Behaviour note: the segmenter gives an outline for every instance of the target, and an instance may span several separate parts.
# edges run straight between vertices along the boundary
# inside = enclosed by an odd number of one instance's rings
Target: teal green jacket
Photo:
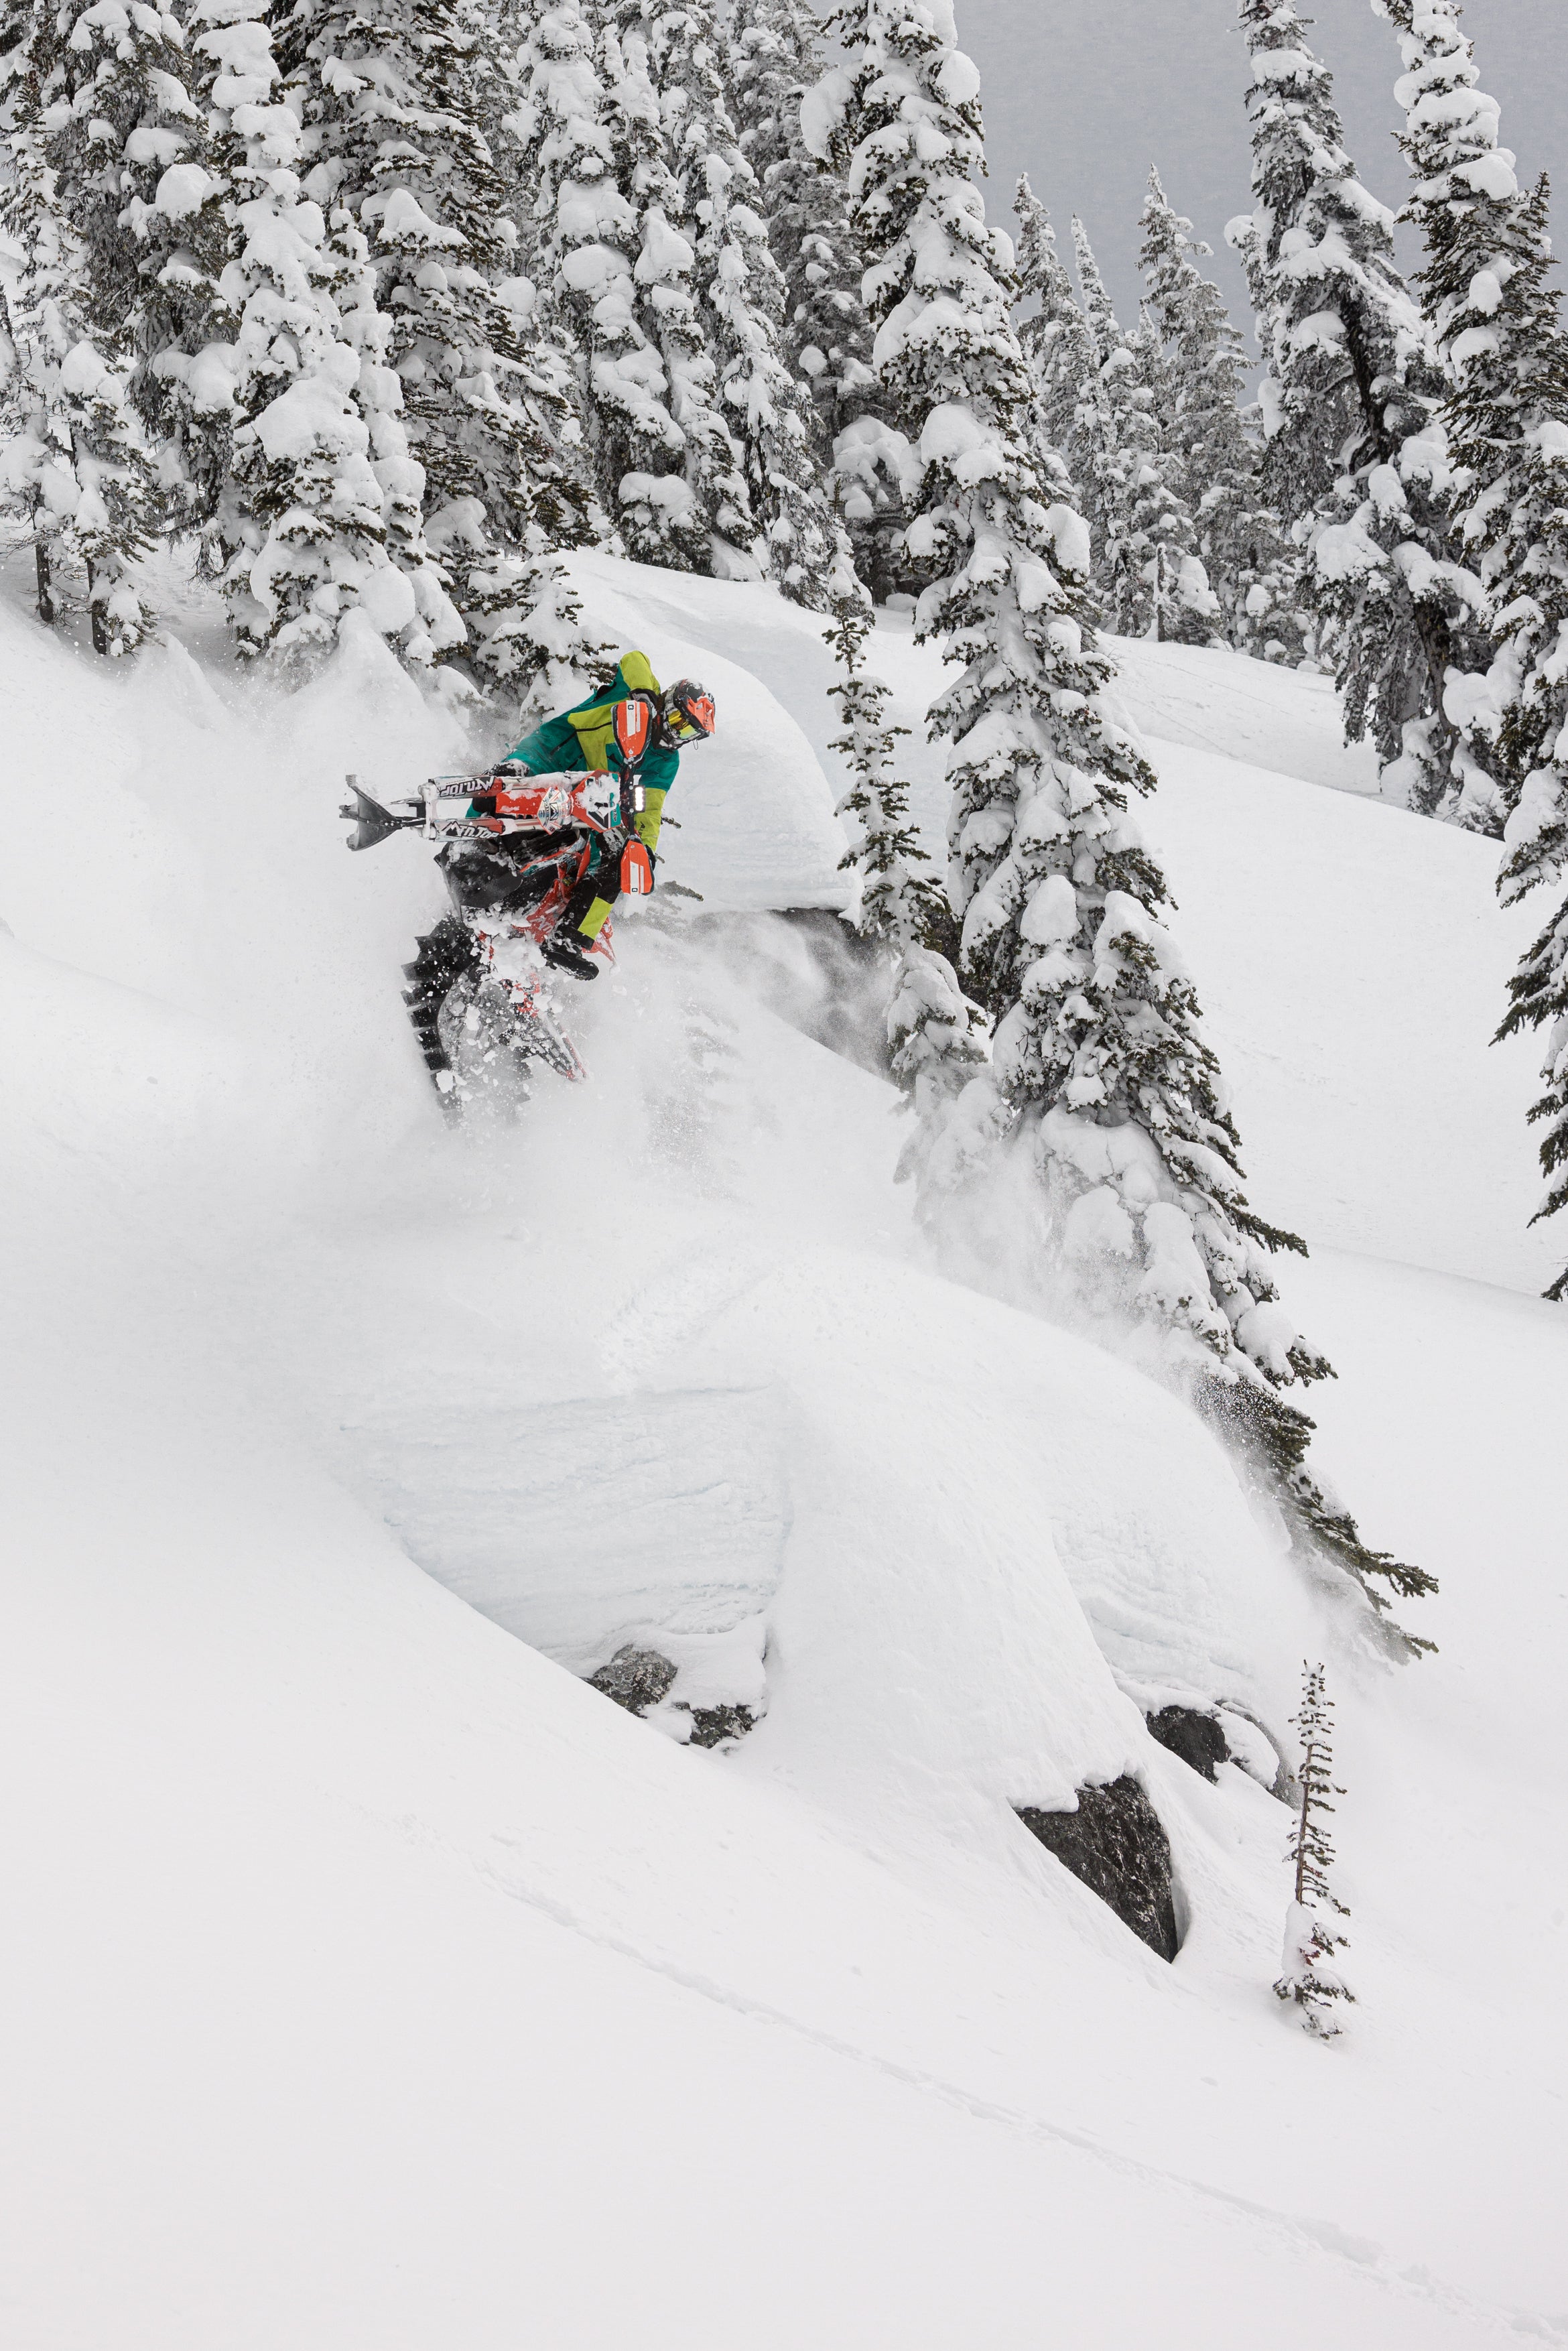
[[[623,763],[613,732],[614,705],[638,691],[658,694],[660,690],[645,655],[634,651],[622,656],[610,687],[538,727],[521,740],[507,756],[538,775],[582,770],[621,772]],[[680,755],[673,748],[655,747],[647,754],[640,771],[644,789],[644,809],[634,818],[635,830],[651,853],[657,849],[664,799],[676,777]]]

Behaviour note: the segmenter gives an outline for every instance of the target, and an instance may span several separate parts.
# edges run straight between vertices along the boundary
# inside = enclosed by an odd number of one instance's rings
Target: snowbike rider
[[[713,736],[716,721],[714,699],[699,683],[684,679],[662,692],[645,653],[632,651],[622,657],[610,685],[528,733],[509,751],[504,763],[535,776],[604,771],[620,778],[628,768],[616,726],[617,706],[634,701],[646,704],[649,740],[634,768],[642,789],[642,806],[629,815],[632,831],[649,861],[644,888],[652,886],[652,861],[658,847],[665,798],[677,775],[681,747]],[[584,979],[596,978],[600,964],[590,953],[622,890],[622,852],[602,835],[588,836],[588,862],[541,951],[557,967]],[[555,843],[536,837],[529,848],[532,857],[549,856]],[[561,849],[572,847],[581,836],[563,835]]]
[[[713,737],[716,722],[713,697],[692,679],[661,691],[644,653],[624,654],[607,686],[530,732],[485,776],[430,778],[423,793],[385,808],[348,777],[349,849],[362,852],[404,831],[444,841],[438,858],[453,906],[419,941],[402,997],[428,1069],[449,1118],[488,1098],[499,1103],[531,1061],[575,1081],[588,1073],[550,1006],[540,962],[589,980],[609,956],[608,920],[620,895],[651,892],[664,801],[676,776],[683,746]]]

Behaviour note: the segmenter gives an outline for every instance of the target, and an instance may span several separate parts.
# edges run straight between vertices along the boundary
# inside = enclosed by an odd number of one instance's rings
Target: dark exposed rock
[[[660,1653],[627,1644],[588,1678],[590,1685],[639,1718],[664,1701],[676,1679],[677,1667]],[[689,1712],[692,1726],[688,1744],[707,1750],[745,1736],[754,1728],[759,1715],[745,1704],[727,1702],[702,1708],[686,1708],[677,1699],[674,1709]]]
[[[1150,1733],[1155,1740],[1211,1782],[1217,1782],[1218,1765],[1228,1760],[1229,1751],[1222,1727],[1215,1715],[1172,1704],[1145,1718]]]
[[[710,1707],[690,1708],[692,1727],[689,1743],[695,1747],[710,1748],[744,1737],[754,1728],[759,1717],[745,1704],[725,1703]]]
[[[658,1653],[625,1645],[589,1678],[590,1685],[638,1717],[663,1700],[675,1679],[676,1666]]]
[[[1172,1880],[1172,1865],[1168,1837],[1143,1787],[1128,1774],[1107,1785],[1080,1788],[1076,1813],[1046,1812],[1031,1807],[1015,1807],[1021,1820],[1036,1837],[1158,1955],[1171,1962],[1179,1949]]]

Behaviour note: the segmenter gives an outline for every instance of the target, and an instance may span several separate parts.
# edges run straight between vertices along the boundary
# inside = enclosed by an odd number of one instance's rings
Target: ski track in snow
[[[892,1172],[901,1134],[886,1087],[799,1031],[831,1020],[820,966],[770,906],[842,904],[821,625],[767,592],[583,559],[590,617],[717,688],[727,736],[686,764],[669,871],[701,891],[626,924],[621,970],[576,1009],[592,1084],[542,1092],[516,1135],[444,1135],[396,999],[397,968],[440,900],[423,850],[346,860],[334,811],[345,767],[392,789],[472,754],[450,720],[362,647],[291,700],[226,671],[200,601],[129,676],[44,636],[3,582],[0,663],[13,689],[11,856],[0,890],[14,1527],[10,1787],[23,1788],[14,2008],[35,2024],[7,2107],[19,2230],[4,2284],[21,2351],[447,2344],[458,2276],[465,2351],[515,2339],[523,2281],[497,2181],[553,2219],[529,2256],[537,2339],[561,2346],[742,2323],[759,2344],[1026,2345],[1050,2309],[1076,2343],[1358,2345],[1423,2351],[1568,2329],[1514,2311],[1568,2306],[1557,2214],[1564,1944],[1554,1724],[1567,1645],[1552,1482],[1568,1325],[1539,1299],[1559,1237],[1531,1231],[1532,1046],[1486,1047],[1526,915],[1497,914],[1487,845],[1383,807],[1335,741],[1323,684],[1182,648],[1124,646],[1124,699],[1162,775],[1145,819],[1236,1102],[1253,1199],[1315,1245],[1281,1280],[1343,1377],[1313,1395],[1318,1454],[1372,1534],[1440,1573],[1436,1661],[1391,1674],[1277,1558],[1207,1436],[1125,1363],[930,1270]],[[1281,1729],[1303,1647],[1327,1655],[1341,1703],[1341,1854],[1360,2008],[1341,2048],[1316,2051],[1274,2011],[1283,1813],[1236,1770],[1210,1789],[1144,1734],[1141,1706],[1225,1695]],[[1009,1810],[1134,1767],[1170,1828],[1189,1933],[1167,1970],[1024,1833]],[[663,1639],[690,1705],[767,1686],[767,1718],[731,1755],[688,1754],[538,1661],[524,1639],[580,1673],[633,1637]],[[223,1965],[304,2106],[280,2125],[241,2037],[201,2061],[208,1987],[186,1959],[254,1904],[257,1929]],[[375,1949],[400,2058],[440,2077],[409,2114],[356,2105],[354,1989]],[[936,664],[893,620],[874,655],[917,729]],[[622,1985],[619,1965],[780,2044],[773,2055]],[[664,2085],[643,2151],[608,2117],[636,2072]],[[514,1945],[491,1895],[612,1964]],[[940,821],[940,752],[908,744],[923,820]],[[517,1982],[558,2022],[553,2043],[517,2041]],[[871,2080],[991,2137],[884,2110]],[[497,1633],[411,1571],[400,1549],[508,1630]],[[156,2115],[160,2162],[130,2154]]]
[[[872,2068],[890,2080],[937,2099],[975,2119],[1087,2155],[1119,2180],[1134,2180],[1218,2205],[1328,2254],[1381,2273],[1378,2282],[1401,2295],[1456,2315],[1521,2331],[1519,2319],[1505,2311],[1490,2311],[1445,2287],[1437,2280],[1412,2272],[1400,2276],[1388,2270],[1381,2246],[1353,2236],[1333,2222],[1285,2211],[1142,2163],[1118,2153],[1089,2134],[1052,2125],[1019,2108],[998,2105],[937,2075],[899,2064],[852,2042],[812,2027],[784,2010],[743,1998],[724,1984],[673,1964],[618,1936],[600,1932],[548,1893],[496,1874],[495,1884],[508,1899],[523,1901],[573,1934],[652,1971],[704,1999],[757,2022],[799,2035],[831,2055]],[[1526,2324],[1522,2331],[1556,2335],[1559,2329]]]

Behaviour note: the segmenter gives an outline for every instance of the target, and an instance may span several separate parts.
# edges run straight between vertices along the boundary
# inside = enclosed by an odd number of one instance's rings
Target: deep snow
[[[683,2342],[718,2327],[764,2346],[1235,2345],[1468,2346],[1560,2332],[1564,1839],[1554,1795],[1566,1595],[1553,1502],[1568,1324],[1538,1299],[1553,1243],[1529,1233],[1531,1048],[1486,1049],[1521,923],[1495,913],[1487,845],[1383,807],[1326,731],[1318,687],[1228,658],[1131,648],[1123,691],[1163,776],[1148,820],[1236,1099],[1256,1201],[1314,1244],[1282,1279],[1342,1381],[1315,1394],[1321,1455],[1370,1531],[1441,1574],[1434,1661],[1390,1669],[1278,1557],[1210,1439],[1131,1366],[931,1267],[892,1175],[902,1131],[887,1088],[780,1019],[821,987],[801,936],[759,909],[841,904],[826,656],[812,620],[754,589],[591,561],[582,570],[596,620],[718,688],[724,736],[682,775],[669,868],[702,902],[655,898],[580,1018],[592,1084],[543,1092],[516,1134],[452,1139],[438,1123],[397,997],[397,967],[439,893],[416,843],[348,860],[334,813],[344,768],[398,790],[465,747],[373,646],[290,701],[227,671],[197,609],[128,676],[43,635],[9,575],[0,626],[9,735],[0,956],[6,1270],[8,1994],[6,2341],[72,2351]],[[1340,1706],[1341,1846],[1358,2007],[1342,2047],[1312,2046],[1269,1995],[1284,1904],[1283,1810],[1237,1769],[1211,1789],[1145,1737],[1138,1708],[1174,1693],[1234,1700],[1282,1732],[1303,1652],[1327,1655]],[[1009,1811],[1130,1768],[1144,1773],[1173,1837],[1188,1938],[1167,1970],[1030,1839]],[[767,1719],[731,1753],[683,1749],[679,1708],[639,1725],[572,1677],[645,1632],[682,1665],[672,1701],[761,1694]],[[908,718],[932,693],[931,658],[890,622],[877,651]],[[923,811],[939,811],[936,755],[914,742]]]

